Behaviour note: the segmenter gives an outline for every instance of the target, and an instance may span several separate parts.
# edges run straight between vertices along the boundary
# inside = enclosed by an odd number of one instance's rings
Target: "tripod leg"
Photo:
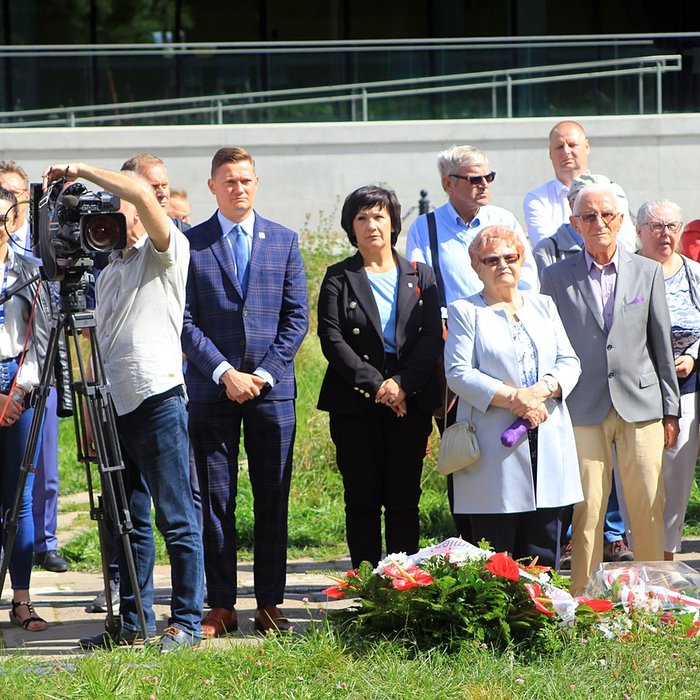
[[[69,314],[66,331],[72,335],[80,374],[80,382],[72,382],[76,412],[76,436],[79,448],[79,458],[85,465],[88,476],[88,485],[92,484],[90,473],[91,463],[96,460],[91,455],[90,441],[94,443],[97,466],[100,476],[101,496],[96,505],[91,495],[91,517],[104,524],[105,516],[111,520],[123,545],[127,570],[134,592],[134,600],[140,628],[144,639],[149,636],[130,539],[133,528],[123,479],[124,465],[119,444],[114,414],[94,333],[94,317],[90,314]],[[106,623],[107,631],[121,629],[121,622],[115,621],[108,579],[108,565],[103,538],[101,545],[103,573],[108,612]],[[87,371],[78,342],[80,330],[87,331],[91,347],[92,374]],[[102,526],[101,537],[109,537],[109,532]],[[88,435],[87,425],[91,426],[91,441]],[[95,379],[88,379],[91,374]]]

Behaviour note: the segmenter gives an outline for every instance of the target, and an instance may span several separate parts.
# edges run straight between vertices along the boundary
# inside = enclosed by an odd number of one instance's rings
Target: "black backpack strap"
[[[426,215],[429,237],[429,243],[431,252],[432,266],[436,278],[440,307],[447,308],[446,298],[444,288],[444,283],[440,267],[438,247],[436,221],[434,212],[430,212]]]

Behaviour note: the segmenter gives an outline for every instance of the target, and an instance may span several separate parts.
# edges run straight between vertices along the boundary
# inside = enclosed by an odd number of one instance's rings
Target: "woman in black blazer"
[[[431,268],[420,263],[409,263],[393,249],[401,228],[400,206],[393,191],[376,186],[365,186],[348,195],[342,209],[341,224],[358,253],[328,268],[321,286],[318,308],[318,329],[322,350],[329,363],[321,389],[317,408],[330,412],[330,433],[336,448],[337,463],[344,480],[347,538],[353,567],[366,560],[376,566],[382,555],[381,515],[384,510],[386,551],[413,553],[418,549],[420,479],[431,423],[431,412],[441,403],[435,370],[442,348],[441,322],[436,283]]]

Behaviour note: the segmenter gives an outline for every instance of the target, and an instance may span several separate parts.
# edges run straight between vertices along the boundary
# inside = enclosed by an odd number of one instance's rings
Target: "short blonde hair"
[[[524,259],[525,251],[524,243],[514,230],[505,225],[492,225],[484,228],[478,233],[469,246],[468,250],[471,260],[472,267],[476,269],[476,265],[480,260],[486,250],[493,247],[499,243],[503,243],[512,246],[520,256],[521,260]]]

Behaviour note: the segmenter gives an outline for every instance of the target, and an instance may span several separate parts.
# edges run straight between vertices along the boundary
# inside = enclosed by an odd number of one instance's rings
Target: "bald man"
[[[550,236],[564,223],[568,223],[571,212],[568,200],[569,188],[576,177],[588,171],[588,158],[590,151],[590,146],[583,127],[576,121],[563,121],[556,124],[551,130],[549,136],[549,157],[553,165],[555,178],[529,192],[525,197],[523,206],[528,235],[533,247],[543,238]]]
[[[555,178],[528,193],[523,201],[524,215],[528,236],[534,249],[539,241],[554,234],[561,225],[569,222],[571,211],[568,200],[569,188],[576,177],[589,172],[588,162],[590,151],[590,144],[583,128],[578,122],[567,120],[556,123],[549,133],[549,156],[554,170]],[[618,208],[623,214],[622,224],[618,236],[619,243],[628,251],[634,252],[636,248],[636,232],[629,209],[629,204],[623,189],[618,183],[612,183],[618,202]]]

